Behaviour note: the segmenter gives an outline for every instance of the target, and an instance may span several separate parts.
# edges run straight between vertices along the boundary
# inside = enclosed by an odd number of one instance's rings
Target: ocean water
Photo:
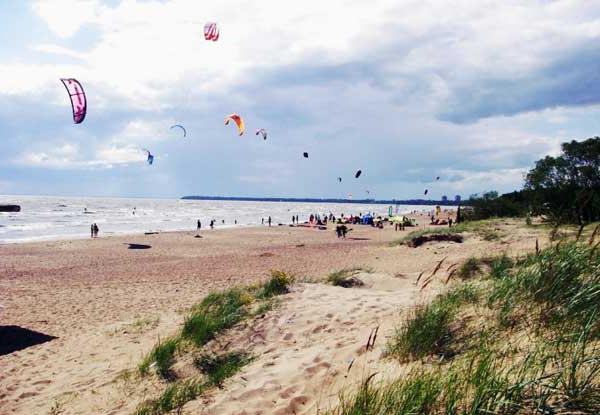
[[[19,204],[22,212],[14,213],[0,212],[0,243],[15,243],[33,241],[85,238],[90,236],[90,225],[95,222],[100,230],[100,236],[123,234],[137,234],[149,232],[196,230],[196,220],[201,219],[203,229],[208,228],[211,218],[216,220],[216,229],[238,226],[261,226],[261,218],[272,217],[273,224],[284,223],[291,223],[292,215],[299,215],[300,221],[306,221],[311,213],[327,214],[331,211],[337,218],[342,212],[346,215],[372,212],[383,215],[388,213],[388,205],[366,204],[301,203],[275,202],[209,201],[202,201],[171,199],[148,199],[31,196],[0,196],[0,204]],[[398,205],[393,208],[395,212],[402,214],[415,210],[430,210],[427,206]]]

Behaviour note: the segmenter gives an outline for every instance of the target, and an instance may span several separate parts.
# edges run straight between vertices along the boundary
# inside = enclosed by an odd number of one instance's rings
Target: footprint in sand
[[[297,385],[293,385],[280,392],[279,397],[283,399],[287,399],[294,394],[299,390],[299,386]]]
[[[321,363],[308,367],[303,371],[306,373],[311,377],[313,376],[320,371],[329,369],[331,366],[331,364],[326,362],[321,362]]]
[[[320,332],[324,329],[328,327],[325,323],[324,325],[319,325],[315,327],[312,331],[313,334],[316,334]]]

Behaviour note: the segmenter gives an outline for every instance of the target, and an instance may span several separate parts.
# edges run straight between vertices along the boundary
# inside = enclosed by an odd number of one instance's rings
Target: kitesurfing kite
[[[244,134],[245,130],[245,125],[243,120],[239,115],[234,113],[235,114],[231,114],[226,117],[225,118],[225,125],[228,125],[230,121],[234,121],[238,128],[238,131],[240,136]]]
[[[439,180],[440,178],[440,176],[438,176],[437,175],[436,180]]]
[[[424,194],[425,195],[429,194],[428,193],[428,189],[425,189]]]
[[[85,118],[87,111],[87,103],[86,96],[82,87],[80,83],[75,79],[71,78],[61,79],[60,80],[64,85],[67,90],[71,101],[73,118],[75,124],[81,123]]]
[[[358,170],[355,175],[355,178],[359,178],[362,173],[362,171],[360,170]]]
[[[366,193],[369,194],[370,194],[370,190],[366,190]]]
[[[307,152],[304,152],[303,155],[304,158],[309,158],[309,156]]]
[[[142,150],[147,153],[147,163],[150,165],[154,164],[153,163],[154,157],[155,156],[151,154],[149,150],[145,149]]]
[[[342,178],[340,177],[337,178],[338,182],[342,183],[340,182],[342,182]]]
[[[263,128],[256,130],[256,135],[257,135],[261,134],[264,140],[268,139],[267,138],[267,131]]]
[[[187,136],[187,132],[185,128],[181,125],[175,124],[177,125],[172,125],[170,128],[171,130],[175,128],[180,128],[183,132],[183,137],[185,138]]]
[[[219,38],[219,29],[216,23],[212,22],[209,22],[205,24],[204,28],[204,32],[205,40],[210,41],[217,41]]]

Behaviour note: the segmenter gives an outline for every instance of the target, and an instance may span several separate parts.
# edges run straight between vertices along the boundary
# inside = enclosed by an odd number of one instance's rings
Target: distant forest
[[[397,200],[353,199],[319,198],[294,198],[240,197],[218,196],[185,196],[181,198],[187,200],[208,200],[231,201],[273,202],[291,202],[314,203],[350,203],[359,204],[406,205],[436,205],[453,206],[459,204],[465,204],[465,202],[460,200],[460,197],[450,200],[446,199],[442,200],[408,199],[410,200]]]

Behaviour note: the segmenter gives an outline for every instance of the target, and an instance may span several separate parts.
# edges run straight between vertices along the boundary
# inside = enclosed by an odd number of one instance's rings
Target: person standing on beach
[[[264,225],[264,218],[261,218],[261,224]]]
[[[98,235],[99,229],[96,223],[93,224],[93,229],[94,237],[96,237],[97,239]]]
[[[94,224],[91,224],[90,228],[91,232],[91,238],[95,237],[94,236]]]
[[[295,224],[295,216],[292,216],[292,224]]]
[[[197,223],[197,230],[201,230],[201,222],[198,218]]]
[[[271,223],[272,221],[270,215],[268,218],[268,226],[271,227]]]
[[[211,220],[210,222],[210,226],[211,230],[214,229],[214,220]]]

